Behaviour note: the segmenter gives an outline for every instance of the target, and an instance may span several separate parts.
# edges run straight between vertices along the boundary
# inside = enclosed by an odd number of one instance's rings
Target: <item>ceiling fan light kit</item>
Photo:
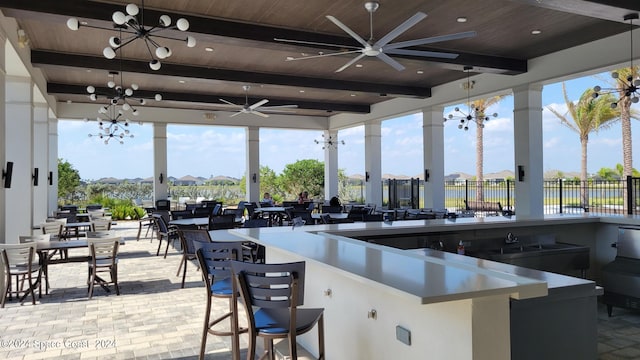
[[[326,18],[332,22],[360,44],[360,46],[347,46],[336,44],[329,44],[306,41],[275,38],[276,41],[308,45],[317,45],[334,47],[348,50],[343,50],[331,53],[323,53],[319,55],[298,57],[288,57],[286,61],[302,60],[349,54],[359,54],[334,72],[341,72],[366,57],[376,57],[398,71],[405,70],[404,66],[387,54],[453,59],[457,58],[458,54],[453,53],[406,49],[405,48],[430,44],[439,42],[462,39],[476,36],[476,32],[472,31],[392,43],[392,41],[418,23],[426,17],[426,13],[418,12],[381,38],[374,42],[373,23],[373,14],[379,7],[379,2],[367,2],[363,5],[369,14],[370,34],[369,39],[365,40],[335,17],[327,14]]]
[[[196,42],[195,38],[189,35],[184,38],[176,38],[164,35],[159,35],[158,33],[165,30],[176,29],[183,32],[188,30],[190,25],[188,20],[184,18],[179,18],[172,26],[172,18],[168,15],[161,15],[156,26],[144,27],[144,0],[143,0],[140,8],[135,4],[128,4],[125,8],[126,13],[119,11],[115,11],[111,17],[115,28],[120,30],[120,36],[111,36],[108,41],[109,46],[103,49],[103,56],[108,59],[114,59],[116,56],[116,52],[125,46],[139,39],[144,41],[150,57],[149,66],[152,70],[156,71],[161,68],[161,64],[160,59],[164,60],[172,55],[172,51],[169,47],[161,45],[156,38],[172,40],[184,41],[189,48],[196,47]],[[82,26],[93,28],[108,30],[112,29],[96,26],[81,24],[76,17],[67,19],[67,27],[71,30],[76,31]],[[123,33],[126,37],[122,38]],[[137,19],[140,14],[140,20]]]

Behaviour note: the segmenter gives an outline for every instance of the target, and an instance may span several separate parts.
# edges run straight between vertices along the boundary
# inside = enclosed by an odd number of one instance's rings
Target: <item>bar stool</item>
[[[247,358],[254,359],[256,350],[256,337],[263,337],[265,344],[265,352],[259,359],[267,357],[273,360],[275,356],[273,340],[278,339],[287,339],[289,356],[285,358],[298,359],[296,339],[297,335],[305,334],[317,326],[318,334],[318,359],[325,359],[324,346],[324,335],[323,308],[310,308],[298,309],[304,302],[305,262],[300,262],[277,264],[260,264],[231,261],[231,266],[234,277],[234,292],[239,293],[248,317],[249,327],[249,346]]]
[[[202,272],[203,279],[207,292],[207,303],[204,321],[204,327],[202,336],[200,354],[199,358],[204,360],[205,354],[206,342],[208,334],[220,336],[232,336],[232,358],[235,360],[240,360],[239,335],[248,331],[247,328],[240,328],[238,322],[238,310],[237,297],[233,291],[231,268],[230,269],[229,261],[242,259],[242,242],[214,242],[210,243],[200,242],[194,242],[196,253]],[[223,315],[213,320],[210,319],[211,306],[213,298],[226,299],[229,301],[229,311]],[[216,325],[228,318],[230,319],[230,331],[215,329]]]

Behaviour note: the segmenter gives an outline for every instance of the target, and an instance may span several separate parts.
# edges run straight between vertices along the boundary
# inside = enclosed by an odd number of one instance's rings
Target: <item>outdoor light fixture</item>
[[[120,144],[124,144],[124,138],[127,137],[132,138],[135,136],[128,130],[129,123],[129,119],[120,119],[123,114],[122,109],[116,109],[116,105],[111,104],[100,108],[98,112],[106,118],[99,118],[95,119],[99,122],[99,128],[100,132],[97,134],[88,134],[89,137],[97,136],[101,139],[104,139],[104,143],[108,144],[111,139],[116,139]]]
[[[523,181],[524,181],[525,174],[524,167],[523,165],[518,165],[517,169],[518,171],[518,181],[522,182]]]
[[[139,39],[143,40],[148,51],[150,59],[149,66],[152,70],[159,70],[161,66],[160,60],[164,60],[172,55],[172,50],[168,47],[160,44],[156,39],[164,39],[182,41],[186,42],[188,47],[196,47],[196,39],[190,35],[185,38],[178,38],[158,34],[165,30],[174,30],[187,31],[189,28],[189,21],[184,18],[179,18],[172,26],[172,20],[170,16],[165,14],[159,17],[158,24],[149,27],[145,27],[144,22],[144,0],[142,0],[140,9],[136,4],[128,4],[125,9],[126,13],[119,11],[112,13],[113,27],[120,30],[121,36],[111,36],[108,41],[109,46],[104,48],[103,55],[110,60],[116,57],[116,52],[125,46]],[[106,30],[113,30],[109,28],[91,25],[81,24],[78,19],[72,17],[67,20],[67,25],[69,29],[76,31],[82,26]],[[140,14],[140,20],[137,18]]]
[[[32,177],[33,186],[38,186],[39,168],[35,167],[33,172]]]
[[[424,181],[427,182],[429,181],[430,174],[429,169],[425,169],[424,174]]]
[[[370,175],[368,171],[366,171],[365,174],[365,182],[368,182],[370,178]]]
[[[101,97],[106,97],[110,105],[121,105],[123,111],[131,111],[134,116],[138,116],[139,112],[135,105],[146,105],[146,99],[134,97],[134,92],[140,88],[137,84],[133,83],[128,87],[125,87],[124,84],[122,72],[109,72],[109,78],[115,78],[118,74],[120,75],[119,84],[118,84],[112,79],[107,82],[107,88],[97,88],[91,85],[86,88],[89,97],[92,101],[96,101]],[[162,101],[162,95],[158,93],[154,97],[155,101]],[[104,110],[108,110],[106,105],[100,112],[104,115]]]
[[[159,180],[160,184],[162,184],[164,179],[163,174],[164,173],[160,173],[158,180]]]
[[[257,174],[255,173],[253,173],[252,178],[253,182],[256,183],[257,181]]]
[[[13,167],[13,162],[7,162],[6,165],[6,170],[2,170],[2,179],[4,179],[4,188],[10,188],[11,186]]]
[[[467,82],[462,84],[463,88],[467,90],[467,96],[468,112],[466,113],[462,111],[457,106],[454,110],[455,114],[449,114],[448,118],[444,117],[444,122],[455,119],[459,120],[458,128],[467,131],[469,128],[469,122],[475,122],[480,128],[484,128],[484,122],[490,120],[490,117],[481,113],[479,108],[472,108],[472,103],[470,99],[470,91],[476,82],[470,80],[470,74],[473,67],[465,65],[464,70],[467,74]],[[491,117],[497,117],[498,113],[492,113]]]
[[[339,141],[335,138],[333,136],[329,136],[325,138],[325,134],[322,134],[323,140],[318,140],[314,139],[315,144],[323,144],[322,150],[323,149],[337,149],[338,145],[345,145],[344,139]]]
[[[53,172],[51,171],[49,172],[48,181],[50,186],[54,185],[53,184]]]
[[[593,98],[597,98],[601,94],[611,94],[615,93],[620,95],[617,101],[611,103],[611,108],[617,108],[619,102],[627,98],[633,103],[638,103],[640,99],[640,80],[634,69],[633,62],[633,20],[637,20],[639,17],[638,13],[624,15],[624,20],[629,21],[630,29],[630,67],[629,65],[630,72],[626,79],[620,78],[618,72],[612,72],[611,77],[621,86],[618,88],[603,88],[599,86],[595,86],[593,89]]]

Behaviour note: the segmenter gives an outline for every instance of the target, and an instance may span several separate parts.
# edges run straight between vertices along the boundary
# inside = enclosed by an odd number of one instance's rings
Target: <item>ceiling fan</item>
[[[297,108],[297,105],[288,105],[266,106],[262,106],[270,100],[266,99],[263,99],[249,106],[248,97],[248,91],[251,87],[248,85],[243,85],[242,87],[245,92],[245,105],[238,105],[224,99],[220,98],[219,100],[224,103],[239,108],[237,112],[231,115],[231,118],[240,114],[252,114],[257,115],[263,117],[269,117],[268,114],[263,113],[263,111],[274,111],[278,110],[285,109]]]
[[[371,1],[364,4],[365,9],[369,12],[370,36],[367,41],[333,16],[327,15],[327,18],[358,42],[362,46],[348,46],[297,40],[275,38],[276,41],[312,45],[318,45],[342,48],[348,48],[352,50],[295,58],[287,58],[287,61],[301,60],[339,55],[361,53],[334,72],[341,72],[365,57],[376,57],[399,71],[405,70],[404,66],[386,54],[418,56],[436,58],[455,59],[459,55],[454,53],[439,52],[404,49],[403,48],[472,37],[477,35],[476,31],[471,31],[439,36],[392,43],[393,40],[426,17],[426,13],[418,12],[383,37],[374,42],[373,31],[373,14],[379,7],[379,2]]]

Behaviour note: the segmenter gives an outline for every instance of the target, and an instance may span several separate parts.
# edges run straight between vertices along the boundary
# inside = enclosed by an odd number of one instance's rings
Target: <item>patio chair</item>
[[[238,294],[247,314],[249,326],[249,339],[247,359],[255,359],[257,337],[263,337],[265,352],[260,358],[268,357],[275,359],[273,339],[288,339],[288,358],[297,360],[297,336],[308,332],[317,326],[319,359],[325,359],[324,348],[324,329],[323,316],[324,308],[299,308],[304,302],[305,263],[301,262],[278,264],[256,264],[234,261],[230,261],[234,277],[234,292]]]
[[[209,218],[209,230],[231,229],[235,228],[236,224],[236,216],[234,212],[229,214],[215,215],[211,215]]]
[[[163,238],[167,242],[165,251],[164,258],[166,258],[168,251],[169,245],[174,241],[179,239],[178,230],[177,226],[169,225],[168,224],[160,212],[156,212],[152,215],[156,223],[158,243],[158,247],[156,255],[158,256],[162,243]]]
[[[55,220],[41,223],[40,227],[42,234],[49,234],[51,240],[65,240],[66,238],[64,230],[65,225],[67,221]],[[61,258],[66,258],[69,251],[63,250],[56,250],[48,254],[48,258],[51,259],[55,254],[59,253]]]
[[[91,230],[89,230],[93,232],[102,231],[110,231],[112,223],[111,219],[96,219],[91,221]]]
[[[89,275],[88,299],[92,299],[95,284],[99,285],[109,293],[108,284],[113,284],[117,295],[120,295],[118,280],[118,250],[121,239],[120,237],[113,237],[111,238],[87,238],[89,249],[90,258],[88,263],[89,267],[88,275]],[[110,282],[97,275],[100,273],[109,273],[110,277]]]
[[[237,297],[234,293],[233,280],[229,263],[231,261],[240,259],[242,255],[242,242],[219,242],[205,243],[200,242],[194,243],[197,258],[200,264],[203,279],[207,293],[207,298],[200,352],[200,360],[205,358],[206,341],[209,334],[220,336],[232,336],[232,359],[240,360],[239,334],[248,332],[246,328],[240,328],[238,321],[238,308]],[[212,298],[227,299],[229,303],[228,311],[218,318],[211,320]],[[230,320],[230,330],[221,329],[217,325],[226,319]]]
[[[187,265],[189,261],[197,259],[196,254],[195,242],[201,242],[208,243],[212,241],[207,230],[189,229],[179,228],[178,231],[180,241],[183,255],[176,276],[179,276],[181,270],[183,271],[181,288],[184,288],[185,284]]]
[[[4,268],[3,272],[5,277],[4,282],[5,286],[2,290],[2,295],[0,298],[0,307],[4,308],[7,298],[11,298],[12,294],[15,294],[19,301],[22,303],[30,293],[32,300],[32,304],[35,305],[35,296],[34,289],[39,284],[41,277],[41,267],[35,259],[36,245],[33,241],[21,244],[0,244],[0,248],[2,263]],[[13,290],[12,277],[15,277],[15,291]],[[26,281],[27,288],[23,287]],[[36,275],[34,282],[34,274]],[[21,293],[23,297],[19,297]]]
[[[31,243],[35,243],[37,247],[37,242],[48,242],[52,239],[50,234],[37,234],[35,235],[23,235],[19,236],[19,244]],[[44,263],[45,259],[39,256],[38,263],[42,268],[42,275],[44,276],[45,284],[45,293],[48,294],[49,286],[48,274],[48,270]],[[39,294],[41,294],[41,287],[42,281],[39,284]],[[48,255],[44,251],[41,255],[45,257]]]

